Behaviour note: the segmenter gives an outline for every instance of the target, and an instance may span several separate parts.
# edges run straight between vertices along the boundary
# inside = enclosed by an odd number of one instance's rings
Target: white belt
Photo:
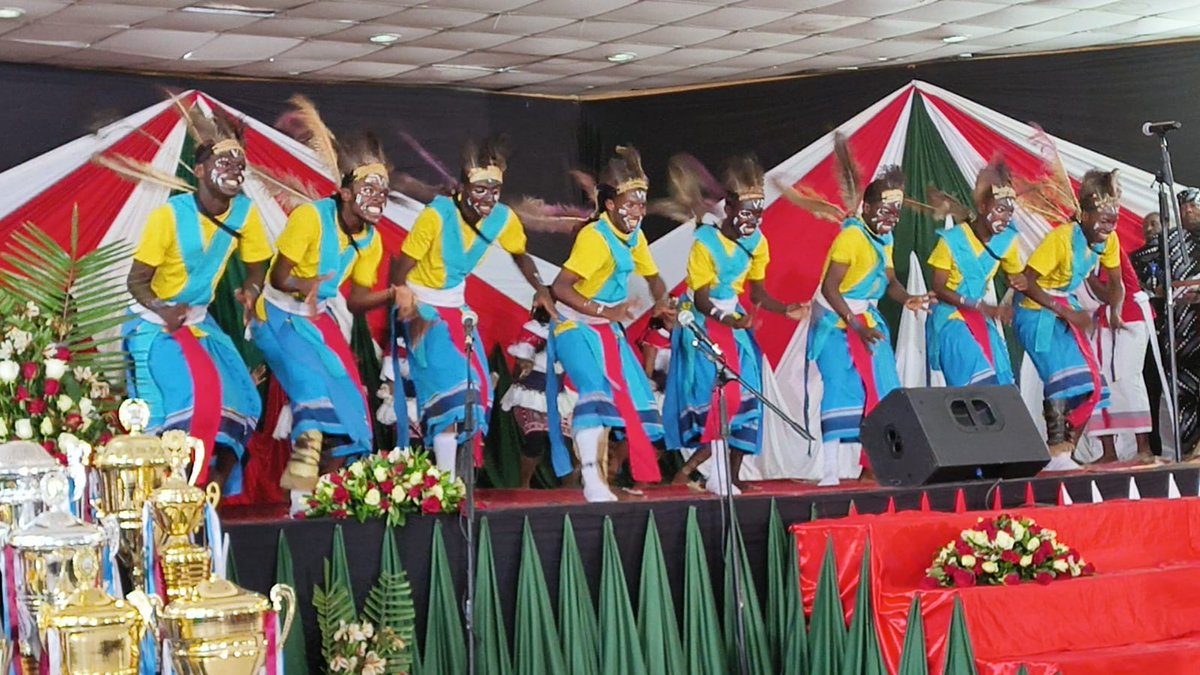
[[[712,306],[721,313],[727,314],[731,314],[736,311],[738,304],[738,297],[723,299],[712,298],[711,295],[709,299]]]
[[[863,299],[857,299],[847,298],[843,296],[843,300],[854,315],[860,315],[868,312],[869,308],[875,305],[875,301]],[[822,293],[819,290],[814,296],[818,304],[828,310],[836,313],[834,309]]]
[[[561,302],[556,302],[556,307],[558,311],[566,320],[579,322],[591,325],[599,325],[611,323],[609,319],[602,317],[582,313],[572,308]],[[604,308],[612,306],[595,300],[590,301]]]
[[[312,307],[303,300],[297,299],[292,295],[278,289],[268,283],[263,290],[263,296],[266,302],[285,312],[300,316],[314,316]],[[316,314],[320,314],[326,309],[327,301],[321,300],[316,303]]]
[[[183,324],[185,326],[194,326],[203,322],[207,316],[208,312],[208,305],[201,306],[189,306]],[[131,306],[131,311],[148,322],[165,327],[165,321],[155,312],[134,301]],[[166,303],[172,306],[178,303]]]
[[[412,291],[418,302],[436,307],[461,308],[466,305],[465,296],[465,282],[450,288],[440,289],[435,289],[408,282],[408,286]]]

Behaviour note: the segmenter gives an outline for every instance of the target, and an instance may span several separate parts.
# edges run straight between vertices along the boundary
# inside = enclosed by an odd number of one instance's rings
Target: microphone
[[[690,310],[685,310],[678,313],[677,318],[677,323],[690,331],[696,339],[704,344],[717,356],[722,357],[723,353],[720,347],[714,343],[703,329],[695,323],[695,315]]]
[[[1143,134],[1147,136],[1152,136],[1161,134],[1181,128],[1181,123],[1177,121],[1173,121],[1151,122],[1147,122],[1143,125],[1142,130]]]
[[[474,334],[479,316],[474,311],[468,310],[463,310],[461,318],[464,331],[464,340],[469,349],[474,344]]]

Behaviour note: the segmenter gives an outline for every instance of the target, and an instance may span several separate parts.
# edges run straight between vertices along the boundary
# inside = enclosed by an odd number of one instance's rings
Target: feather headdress
[[[469,141],[465,146],[463,152],[463,174],[467,183],[475,183],[488,182],[503,183],[503,175],[507,167],[507,159],[509,152],[509,146],[507,137],[502,135],[489,138],[481,142]]]
[[[835,169],[839,190],[841,204],[837,204],[810,187],[803,185],[790,186],[778,178],[773,179],[773,184],[787,200],[823,220],[840,223],[857,212],[862,199],[859,185],[860,181],[858,168],[850,152],[848,138],[839,131],[834,134],[834,151]]]
[[[764,181],[764,171],[757,158],[752,153],[731,158],[727,163],[723,176],[723,185],[728,195],[733,196],[739,201],[761,200],[765,198]]]
[[[1037,124],[1031,124],[1035,131],[1030,139],[1039,150],[1045,171],[1042,175],[1031,181],[1021,180],[1016,186],[1024,208],[1041,216],[1052,222],[1067,222],[1077,217],[1080,206],[1062,162],[1053,139]]]
[[[296,94],[287,99],[292,109],[282,114],[276,121],[275,127],[307,146],[313,152],[326,175],[337,183],[340,179],[338,156],[335,136],[325,124],[312,101],[303,95]]]
[[[1088,211],[1092,211],[1119,206],[1121,191],[1119,184],[1118,170],[1104,171],[1093,169],[1085,173],[1080,183],[1078,198],[1081,209]]]
[[[639,152],[632,145],[618,145],[615,149],[616,156],[610,159],[600,174],[599,182],[610,187],[619,195],[634,190],[648,190],[648,179],[643,169]]]
[[[671,157],[668,164],[668,197],[652,202],[649,209],[652,213],[681,222],[694,220],[699,224],[705,214],[713,212],[715,205],[724,197],[726,190],[697,158],[691,155],[681,153]]]

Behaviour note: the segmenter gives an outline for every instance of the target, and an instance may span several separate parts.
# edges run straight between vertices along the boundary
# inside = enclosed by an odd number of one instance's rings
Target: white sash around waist
[[[556,302],[556,307],[560,315],[566,320],[578,322],[593,325],[598,325],[611,323],[609,319],[602,317],[582,313],[572,308],[561,302]],[[593,300],[590,302],[593,302],[602,307],[608,307],[612,305]]]
[[[148,322],[165,327],[165,321],[155,312],[134,301],[130,308],[132,312]],[[183,325],[186,326],[194,326],[199,324],[204,321],[208,313],[208,305],[202,306],[189,306]],[[167,303],[165,304],[172,305],[177,303]]]
[[[313,316],[312,308],[302,299],[298,299],[291,294],[282,291],[268,283],[263,290],[263,296],[266,302],[285,312],[300,316]],[[324,312],[327,306],[327,301],[319,300],[316,304],[316,315]]]
[[[870,308],[876,304],[875,301],[864,299],[857,299],[847,298],[843,296],[843,299],[849,308],[852,314],[859,315],[867,313]],[[815,295],[816,302],[822,307],[832,312],[835,311],[823,294],[819,290]]]
[[[465,306],[465,282],[449,288],[441,289],[434,289],[410,282],[408,284],[418,302],[436,307],[461,308]]]

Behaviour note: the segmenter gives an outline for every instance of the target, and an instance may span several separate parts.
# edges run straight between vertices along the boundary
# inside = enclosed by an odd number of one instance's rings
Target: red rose
[[[106,431],[101,434],[99,438],[100,445],[106,445],[112,440],[113,436],[111,433]]]
[[[1021,556],[1014,551],[1010,550],[1002,552],[1001,557],[1001,561],[1012,564],[1018,564]]]
[[[1006,585],[1016,585],[1020,583],[1020,578],[1018,574],[1014,573],[1010,573],[1004,577],[1003,582]]]
[[[402,461],[394,464],[394,472],[401,474],[406,470],[406,464]]]
[[[332,498],[335,503],[342,504],[348,502],[350,496],[348,490],[342,486],[337,486],[332,493]]]
[[[424,488],[428,489],[433,487],[437,485],[439,480],[436,476],[426,475],[424,479]]]
[[[982,564],[977,564],[972,570],[975,575],[979,577],[985,576],[986,572],[982,569]]]
[[[956,587],[969,587],[977,585],[975,577],[971,572],[961,569],[953,568],[950,573]]]
[[[1043,541],[1038,548],[1039,552],[1043,553],[1048,557],[1053,556],[1055,550],[1053,545],[1048,541]]]
[[[83,420],[82,416],[78,413],[73,412],[67,414],[64,418],[64,423],[67,428],[71,430],[77,430],[82,426]]]
[[[29,412],[34,415],[40,415],[44,413],[46,409],[46,405],[45,400],[41,399],[30,401],[28,408]]]
[[[965,540],[960,539],[955,542],[955,549],[957,553],[961,556],[963,555],[972,554],[973,550],[970,544],[968,544]]]
[[[38,374],[38,365],[33,362],[29,362],[22,365],[22,377],[26,380],[31,380]]]
[[[983,525],[983,530],[990,536],[988,537],[994,538],[998,531],[998,529],[994,523],[995,522],[988,522]]]
[[[47,380],[44,384],[44,392],[46,396],[53,396],[57,395],[60,389],[60,382],[57,380]]]
[[[27,388],[23,385],[19,385],[16,392],[16,399],[20,402],[28,401],[31,397],[29,393]]]
[[[926,576],[921,580],[920,585],[921,588],[927,590],[932,590],[940,587],[940,583],[938,579],[932,576]]]
[[[292,518],[297,519],[304,519],[308,517],[307,512],[305,511],[299,511],[291,516]]]
[[[337,509],[332,511],[330,515],[334,518],[341,519],[347,518],[348,512],[344,509]]]
[[[1086,563],[1081,570],[1081,574],[1086,576],[1095,574],[1096,570],[1095,566],[1091,563]]]
[[[442,506],[440,501],[434,497],[429,497],[422,501],[421,505],[422,513],[427,514],[435,514],[442,511]]]
[[[330,482],[337,486],[341,486],[343,483],[343,478],[341,474],[337,473],[329,474],[329,478]]]
[[[65,347],[58,347],[55,353],[55,358],[65,361],[69,361],[71,354],[70,350]]]
[[[378,506],[379,510],[385,512],[389,510],[391,505],[390,501],[386,499],[382,499]]]
[[[394,488],[394,484],[392,480],[388,479],[379,484],[379,488],[383,494],[390,494]]]
[[[418,485],[413,487],[409,489],[407,493],[409,498],[416,500],[420,498],[421,493],[423,489],[422,486]]]
[[[1040,549],[1032,555],[1032,562],[1035,566],[1041,564],[1046,561],[1047,557],[1045,553]]]
[[[42,446],[48,453],[54,454],[56,450],[55,443],[49,440],[45,440],[47,441],[43,441]]]
[[[309,497],[307,501],[307,506],[310,508],[316,508],[320,505],[318,500],[313,497]]]
[[[1046,585],[1050,583],[1054,580],[1054,574],[1047,572],[1040,572],[1034,577],[1038,584]]]

